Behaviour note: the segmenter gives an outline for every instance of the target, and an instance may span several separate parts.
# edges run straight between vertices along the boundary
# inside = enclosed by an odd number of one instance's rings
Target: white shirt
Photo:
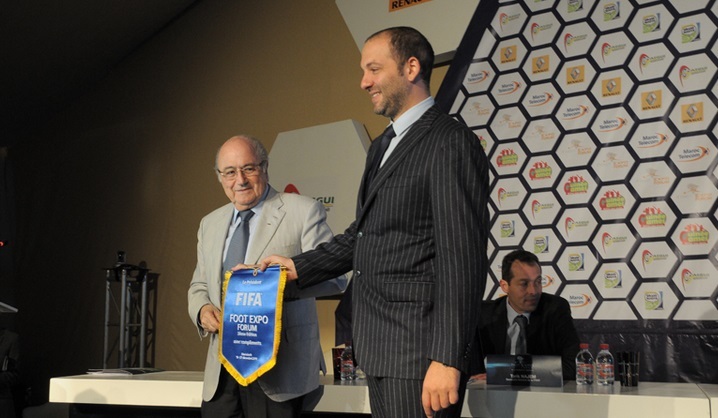
[[[409,129],[426,111],[434,105],[434,100],[431,96],[417,104],[408,110],[397,119],[392,122],[396,136],[396,137],[392,139],[381,161],[380,168],[385,162]]]

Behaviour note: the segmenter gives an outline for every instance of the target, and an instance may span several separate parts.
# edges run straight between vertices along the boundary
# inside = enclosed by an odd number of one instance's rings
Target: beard
[[[405,106],[409,92],[409,87],[402,85],[402,83],[397,80],[388,84],[380,90],[385,99],[376,105],[373,113],[384,116],[392,120],[405,110]]]

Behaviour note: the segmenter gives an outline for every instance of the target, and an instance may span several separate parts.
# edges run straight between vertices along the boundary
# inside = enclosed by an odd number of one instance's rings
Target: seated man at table
[[[564,380],[575,380],[575,358],[579,350],[579,339],[572,318],[569,304],[566,300],[558,296],[542,293],[542,270],[536,255],[527,251],[518,249],[508,254],[503,258],[500,284],[501,290],[507,295],[493,300],[483,302],[477,337],[480,341],[475,341],[474,345],[480,352],[474,354],[474,364],[472,380],[485,379],[484,356],[491,354],[510,354],[553,355],[562,357],[562,370]]]

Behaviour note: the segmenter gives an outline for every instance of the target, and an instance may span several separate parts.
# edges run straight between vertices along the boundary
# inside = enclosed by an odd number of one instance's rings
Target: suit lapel
[[[495,321],[496,325],[493,329],[493,337],[496,349],[502,352],[506,346],[507,342],[507,332],[508,328],[507,309],[505,297],[500,297],[495,316]]]
[[[222,208],[218,222],[208,222],[207,225],[208,230],[206,234],[207,238],[204,240],[206,258],[205,261],[205,267],[208,272],[208,277],[214,277],[219,278],[218,282],[212,281],[209,285],[210,293],[210,297],[215,304],[219,307],[220,301],[221,289],[224,278],[224,272],[222,271],[224,246],[234,211],[234,207],[231,202]]]
[[[257,220],[257,225],[250,239],[251,244],[245,258],[245,264],[257,264],[260,260],[286,214],[282,208],[284,204],[279,193],[274,189],[270,187],[267,197],[262,205],[261,214]]]
[[[416,145],[427,136],[429,128],[439,114],[438,108],[434,106],[429,109],[411,126],[406,134],[401,140],[374,178],[361,208],[361,212],[356,218],[360,218],[366,211],[373,201],[378,191],[383,185],[388,177],[400,166],[402,162]],[[365,185],[363,177],[361,186],[362,192]],[[363,193],[360,193],[360,200]]]

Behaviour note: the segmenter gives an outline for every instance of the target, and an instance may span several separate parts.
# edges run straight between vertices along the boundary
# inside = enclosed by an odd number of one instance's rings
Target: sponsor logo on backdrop
[[[615,190],[611,190],[606,192],[599,202],[599,205],[602,211],[603,210],[624,209],[626,201],[625,197],[622,196],[619,191]]]
[[[510,46],[501,48],[500,61],[503,64],[517,61],[517,48],[515,44]]]
[[[551,178],[552,174],[552,169],[547,162],[540,161],[542,162],[536,162],[533,166],[529,171],[529,176],[531,180],[541,180]]]
[[[500,226],[501,238],[508,238],[515,237],[515,221],[511,220],[502,220]]]
[[[549,210],[553,209],[554,205],[554,203],[542,203],[537,200],[533,200],[531,206],[531,210],[533,219],[536,219],[536,215],[543,210]]]
[[[569,295],[568,301],[572,309],[573,308],[579,308],[584,307],[590,304],[592,300],[591,296],[586,294],[579,294],[577,295]]]
[[[532,58],[532,74],[538,74],[548,72],[550,68],[550,55],[543,55],[536,57]]]
[[[609,289],[616,289],[622,287],[622,272],[620,269],[616,270],[609,269],[604,271],[604,288]]]
[[[690,224],[685,226],[684,230],[681,232],[679,237],[682,244],[686,245],[705,244],[709,243],[710,235],[709,231],[705,229],[703,225],[699,224]]]
[[[690,77],[706,73],[708,69],[707,67],[703,67],[691,68],[683,64],[678,70],[679,74],[679,79],[682,87],[684,84],[684,80],[686,80]]]
[[[583,253],[571,253],[566,256],[569,258],[567,259],[569,271],[573,272],[578,271],[584,271],[585,268],[584,263],[584,258],[585,258]]]
[[[698,280],[705,280],[710,278],[710,275],[705,273],[694,273],[689,269],[686,268],[681,271],[681,281],[683,289],[686,290],[687,286],[689,286],[693,281]]]
[[[548,253],[550,252],[549,241],[549,236],[537,236],[539,237],[534,237],[534,253],[537,254]]]
[[[496,159],[496,162],[499,167],[510,166],[514,166],[518,164],[518,156],[513,149],[503,149]]]
[[[482,135],[477,135],[477,139],[478,139],[481,146],[484,150],[485,152],[487,148],[487,142],[486,138]]]
[[[668,254],[655,254],[648,250],[644,250],[642,254],[642,266],[645,272],[648,269],[649,265],[656,262],[668,260],[669,256]]]
[[[517,13],[515,14],[509,15],[505,13],[500,13],[499,16],[499,22],[501,31],[503,31],[505,26],[509,25],[508,24],[520,19],[521,15]]]
[[[498,201],[499,205],[500,208],[501,206],[501,202],[507,199],[519,196],[519,192],[514,190],[515,191],[509,191],[502,187],[498,189],[497,194]]]
[[[698,41],[701,39],[700,34],[700,22],[695,22],[697,23],[683,25],[681,28],[681,39],[682,43],[690,43]]]
[[[600,132],[606,132],[617,131],[625,127],[627,123],[626,119],[619,117],[610,119],[606,119],[599,123],[598,127]]]
[[[583,0],[568,0],[567,5],[567,12],[570,13],[579,12],[577,11],[583,10]]]
[[[405,9],[412,6],[419,5],[423,3],[427,3],[432,0],[389,0],[388,4],[388,8],[389,12],[394,12],[400,10]]]
[[[588,193],[589,183],[581,176],[571,176],[568,180],[564,185],[564,190],[565,194],[569,195],[581,193]]]
[[[604,232],[602,236],[602,245],[604,253],[606,253],[609,247],[615,244],[624,243],[627,241],[627,237],[623,236],[619,236],[615,237],[608,232]]]
[[[585,80],[585,65],[579,65],[577,66],[570,66],[566,68],[566,81],[568,85],[579,83],[583,83]]]
[[[512,116],[508,113],[503,113],[502,118],[497,122],[501,125],[505,125],[508,129],[519,129],[522,127],[523,123],[522,121],[518,121],[512,120]]]
[[[621,77],[617,77],[613,78],[602,80],[602,97],[608,97],[612,96],[621,95],[622,91],[621,86]]]
[[[601,53],[603,62],[607,61],[606,60],[606,57],[615,52],[624,50],[626,48],[626,44],[621,44],[613,45],[607,42],[602,44],[601,49]]]
[[[703,107],[703,102],[693,103],[685,104],[681,105],[681,119],[683,123],[687,123],[702,122],[704,118]]]
[[[644,294],[645,309],[650,311],[651,310],[663,310],[663,291],[645,291]]]
[[[610,2],[605,4],[603,8],[603,20],[606,22],[619,19],[620,17],[620,1],[618,2]]]
[[[478,84],[488,80],[490,74],[489,72],[485,70],[481,70],[481,71],[469,73],[469,75],[467,75],[466,83],[469,84]]]
[[[536,39],[540,34],[543,31],[548,31],[552,29],[553,28],[553,24],[549,23],[550,24],[539,25],[539,24],[535,22],[531,24],[531,33],[532,41]]]
[[[578,228],[583,228],[591,226],[588,220],[576,220],[571,217],[566,217],[564,223],[564,225],[566,236],[570,236],[572,231],[576,230]]]
[[[587,34],[573,35],[571,33],[567,33],[564,37],[564,49],[567,53],[568,52],[569,48],[573,46],[573,44],[580,42],[585,41],[589,38]]]
[[[667,216],[666,214],[662,212],[660,208],[654,207],[649,207],[644,209],[644,210],[638,218],[639,225],[643,228],[646,227],[662,227],[666,226]]]
[[[663,61],[665,58],[664,54],[654,56],[650,56],[644,53],[645,54],[640,54],[639,59],[639,68],[642,75],[645,67],[646,70],[649,65]]]
[[[487,106],[483,106],[482,103],[478,102],[472,102],[472,106],[477,116],[487,116],[491,113],[491,109]]]
[[[334,205],[335,196],[327,196],[311,197],[321,203],[322,203],[328,213]],[[289,183],[285,186],[284,191],[286,193],[301,194],[298,189],[294,184]]]
[[[497,94],[500,95],[509,95],[517,92],[522,86],[520,82],[513,81],[515,82],[504,83],[499,86],[498,85]]]
[[[666,143],[669,139],[668,135],[661,133],[653,133],[655,134],[644,135],[638,140],[638,144],[639,148],[651,148],[660,146]]]
[[[660,21],[660,13],[653,14],[647,15],[642,17],[642,23],[643,33],[657,32],[661,30]]]
[[[543,274],[542,277],[542,288],[547,288],[552,286],[555,282],[556,281],[553,276],[552,276],[548,274]]]
[[[642,110],[649,110],[660,109],[662,106],[662,90],[651,90],[653,91],[641,92],[641,106]]]
[[[569,107],[562,112],[562,118],[565,120],[573,120],[581,118],[587,115],[589,111],[588,106],[584,105],[580,105],[574,106]]]
[[[678,162],[693,162],[698,161],[706,157],[710,154],[709,150],[705,147],[701,146],[697,146],[692,148],[684,148],[678,156]]]
[[[528,105],[532,107],[537,107],[546,105],[553,100],[553,95],[548,92],[543,92],[545,93],[533,94],[528,100]]]

